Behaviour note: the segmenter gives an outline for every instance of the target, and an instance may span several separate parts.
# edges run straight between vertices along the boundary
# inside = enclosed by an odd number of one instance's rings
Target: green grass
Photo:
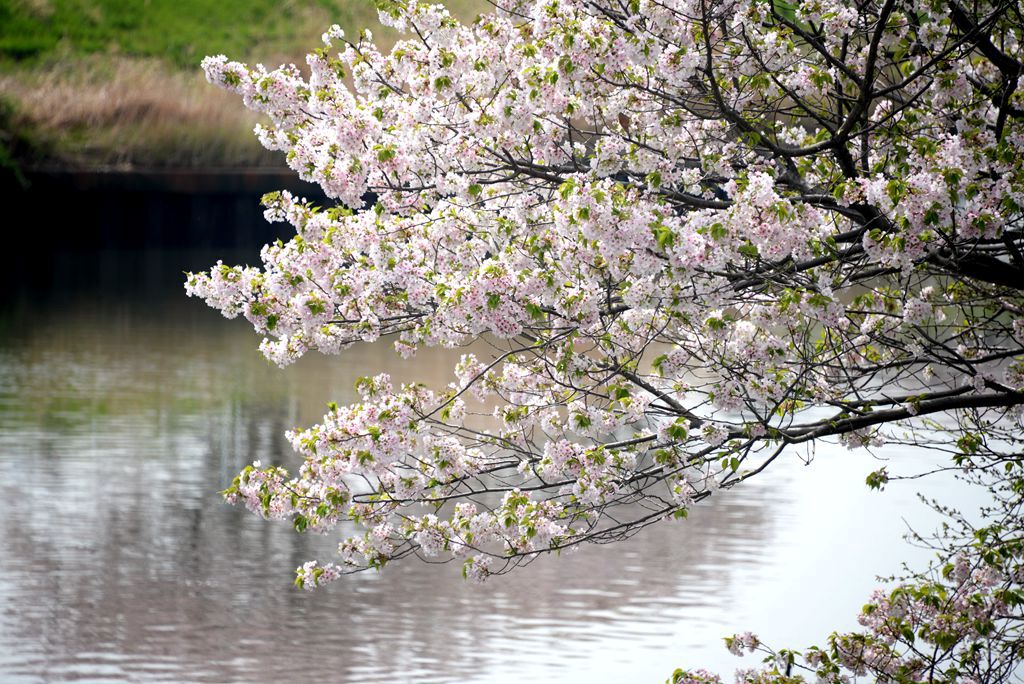
[[[376,12],[369,1],[342,2],[331,0],[308,0],[304,2],[267,0],[0,0],[0,60],[10,63],[37,61],[53,54],[111,53],[135,57],[152,57],[166,61],[180,68],[195,68],[204,55],[222,53],[245,58],[261,53],[296,53],[313,46],[308,43],[331,23],[337,22],[350,28],[376,23]]]

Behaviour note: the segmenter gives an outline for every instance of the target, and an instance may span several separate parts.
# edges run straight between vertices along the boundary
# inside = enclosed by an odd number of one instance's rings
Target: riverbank
[[[144,3],[121,0],[0,0],[0,183],[22,182],[26,168],[92,169],[235,168],[282,166],[280,156],[265,151],[251,134],[258,117],[245,110],[238,98],[207,84],[198,66],[203,55],[224,53],[238,59],[270,65],[291,62],[303,64],[305,52],[318,47],[321,34],[330,24],[339,23],[351,36],[368,27],[385,46],[395,40],[396,34],[380,27],[371,1],[318,0],[306,4],[269,0],[148,0]],[[458,17],[470,18],[487,5],[481,0],[453,0],[447,4]]]

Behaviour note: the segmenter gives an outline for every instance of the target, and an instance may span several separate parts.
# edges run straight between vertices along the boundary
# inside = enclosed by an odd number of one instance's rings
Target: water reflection
[[[222,503],[216,493],[250,460],[294,462],[283,430],[318,420],[327,401],[350,401],[356,376],[387,369],[399,378],[446,384],[456,352],[440,352],[403,363],[385,344],[359,347],[336,359],[310,357],[284,371],[269,366],[256,351],[256,340],[244,322],[225,320],[175,291],[164,296],[162,274],[147,292],[54,297],[35,308],[25,296],[3,315],[0,332],[0,680],[16,682],[73,680],[264,681],[323,679],[348,682],[411,681],[662,681],[677,664],[734,667],[719,637],[745,627],[798,646],[852,620],[878,573],[889,573],[906,554],[898,521],[914,493],[904,489],[873,496],[859,483],[877,466],[871,459],[824,447],[810,468],[793,459],[730,496],[714,497],[683,523],[665,523],[625,543],[543,560],[480,588],[463,583],[456,567],[405,562],[376,575],[354,576],[314,594],[291,589],[292,570],[308,558],[331,556],[336,537],[298,536],[285,524],[267,523]]]

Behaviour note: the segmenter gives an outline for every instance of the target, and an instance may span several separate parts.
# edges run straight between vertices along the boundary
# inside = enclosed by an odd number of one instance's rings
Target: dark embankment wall
[[[186,171],[99,172],[52,171],[27,173],[28,188],[7,187],[2,190],[4,205],[22,220],[20,227],[29,231],[25,236],[31,244],[33,236],[32,224],[43,218],[48,227],[46,239],[63,248],[109,249],[232,247],[262,244],[277,234],[282,226],[270,226],[263,218],[259,200],[264,193],[287,189],[298,195],[324,201],[317,186],[299,181],[292,172],[285,170],[229,171]],[[57,211],[63,218],[55,223],[39,214]]]
[[[70,283],[86,297],[92,289],[151,295],[167,291],[180,292],[183,271],[209,268],[219,257],[230,263],[258,263],[260,246],[293,234],[290,225],[266,223],[259,198],[269,191],[286,190],[318,202],[326,201],[318,187],[302,182],[289,170],[248,171],[161,171],[107,172],[45,171],[27,172],[28,188],[6,183],[0,189],[5,217],[3,224],[5,264],[0,270],[0,304],[28,305],[55,292],[66,292]]]

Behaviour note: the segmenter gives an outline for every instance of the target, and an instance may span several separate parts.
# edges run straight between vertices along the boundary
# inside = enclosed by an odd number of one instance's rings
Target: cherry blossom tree
[[[331,407],[321,424],[288,435],[305,462],[296,474],[254,463],[224,493],[265,517],[291,519],[297,530],[326,531],[343,521],[364,531],[342,541],[335,562],[311,561],[298,570],[298,585],[308,587],[409,556],[460,561],[465,576],[480,581],[544,554],[587,542],[614,542],[734,488],[784,457],[806,458],[821,439],[859,448],[885,443],[918,445],[949,454],[949,469],[1019,468],[1024,397],[1024,118],[1021,9],[1016,1],[897,0],[503,0],[470,25],[458,22],[440,5],[381,0],[380,19],[406,35],[385,53],[366,31],[353,41],[334,26],[307,60],[308,69],[251,67],[217,56],[202,64],[210,81],[241,95],[247,107],[267,115],[257,137],[336,203],[322,208],[283,192],[266,196],[266,217],[293,225],[296,237],[264,247],[262,268],[224,265],[187,277],[187,290],[231,317],[243,315],[264,338],[260,349],[282,367],[310,351],[330,354],[386,336],[404,358],[426,347],[466,348],[448,386],[397,385],[383,373],[359,381],[360,403]],[[953,582],[975,581],[962,566],[985,556],[974,546],[950,550]],[[1020,575],[1002,568],[970,590],[986,591]],[[917,610],[891,595],[873,603]],[[890,475],[883,468],[868,479],[881,487]]]

